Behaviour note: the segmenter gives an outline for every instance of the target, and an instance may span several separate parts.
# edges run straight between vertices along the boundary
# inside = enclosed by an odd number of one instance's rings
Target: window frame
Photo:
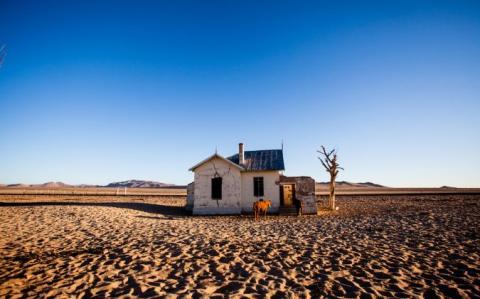
[[[222,198],[223,181],[222,177],[213,177],[211,180],[211,199],[216,200],[221,200]]]
[[[263,197],[264,195],[264,177],[262,176],[260,177],[253,177],[253,193],[254,197]]]

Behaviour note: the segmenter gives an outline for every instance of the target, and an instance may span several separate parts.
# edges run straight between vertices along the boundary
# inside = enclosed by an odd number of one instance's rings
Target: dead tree
[[[326,171],[330,174],[329,195],[329,208],[332,210],[336,210],[335,201],[335,181],[337,176],[340,169],[343,170],[339,165],[337,161],[337,153],[335,149],[334,149],[329,152],[328,153],[324,146],[321,146],[321,150],[317,151],[322,156],[318,157],[318,158],[324,167]]]

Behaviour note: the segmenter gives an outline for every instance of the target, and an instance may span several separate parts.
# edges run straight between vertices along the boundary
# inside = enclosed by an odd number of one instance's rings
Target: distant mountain
[[[134,188],[175,188],[186,187],[184,186],[179,186],[172,184],[163,183],[154,181],[134,180],[127,180],[129,181],[114,182],[104,186],[83,184],[77,185],[72,185],[66,184],[62,182],[49,182],[41,184],[10,184],[6,185],[4,184],[0,184],[0,187],[23,188],[74,188],[72,187],[81,188],[95,188],[108,187],[117,188],[121,187]]]
[[[30,185],[24,184],[8,184],[7,187],[23,188],[30,187]]]
[[[85,188],[97,188],[102,187],[104,186],[98,185],[93,185],[85,184],[82,184],[78,185],[74,185],[74,187]]]
[[[344,181],[337,181],[336,183],[336,187],[341,188],[385,188],[387,187],[381,185],[370,182],[355,183]],[[316,185],[320,188],[328,188],[329,184],[329,182],[317,182]]]
[[[69,185],[62,182],[48,182],[46,183],[40,184],[36,184],[30,185],[30,187],[43,188],[63,188],[74,187],[71,185]]]
[[[365,182],[361,183],[358,183],[356,184],[361,185],[365,187],[371,187],[382,188],[386,188],[388,187],[378,184],[377,184],[370,182]]]
[[[171,187],[176,185],[153,181],[135,180],[128,180],[126,181],[110,183],[104,187],[114,187],[116,188],[120,187],[135,188],[158,188]]]
[[[23,184],[21,183],[4,185],[6,184],[0,184],[1,187],[22,188],[31,188],[29,187],[36,188],[63,188],[74,187],[73,185],[69,185],[61,182],[46,182],[48,183],[38,184]]]

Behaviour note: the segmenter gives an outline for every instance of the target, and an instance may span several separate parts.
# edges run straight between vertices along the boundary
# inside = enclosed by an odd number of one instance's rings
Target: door
[[[283,201],[283,205],[286,206],[293,206],[294,190],[294,185],[283,185],[282,187]]]

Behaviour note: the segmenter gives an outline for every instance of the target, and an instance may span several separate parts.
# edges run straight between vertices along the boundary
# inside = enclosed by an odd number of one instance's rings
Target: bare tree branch
[[[320,158],[322,157],[318,157],[318,158],[326,170],[328,172],[330,168],[330,167],[325,164],[325,162]]]
[[[328,153],[328,157],[335,153],[335,149],[333,149]]]

